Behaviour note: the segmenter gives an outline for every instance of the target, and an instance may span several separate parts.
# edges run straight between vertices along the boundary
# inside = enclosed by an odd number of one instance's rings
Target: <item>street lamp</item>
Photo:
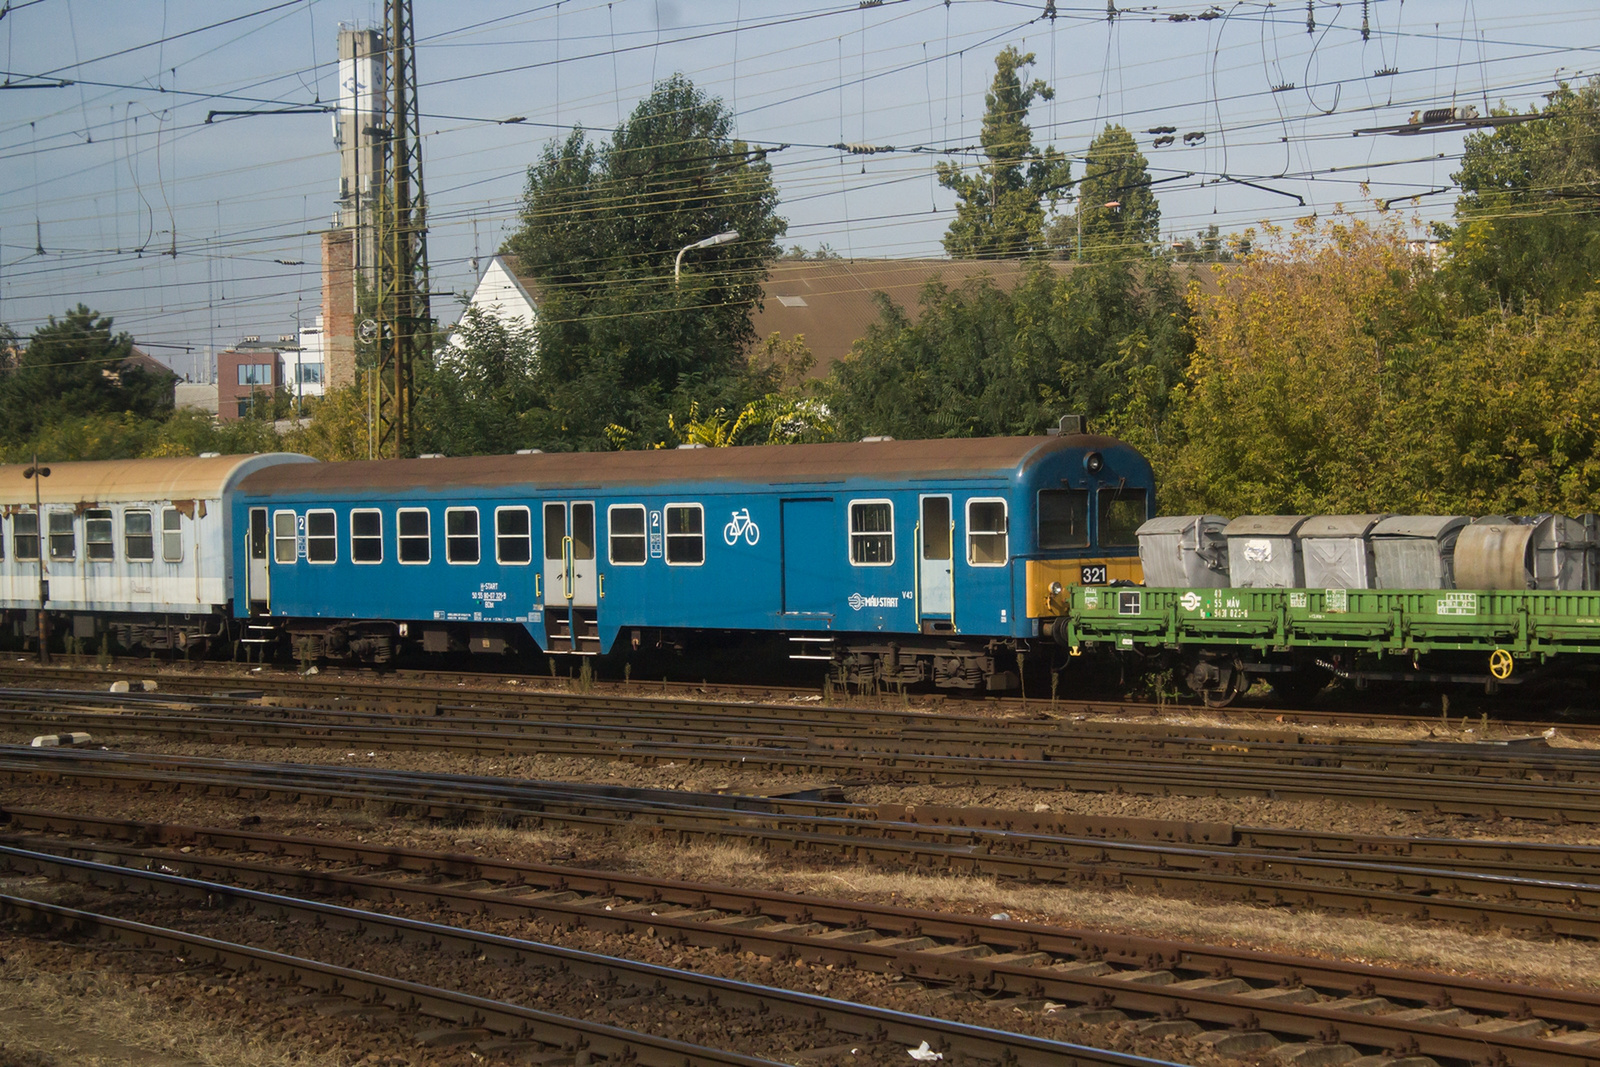
[[[678,251],[675,259],[674,274],[674,282],[676,287],[679,283],[682,258],[686,252],[690,251],[718,246],[738,239],[740,235],[735,229],[723,232],[688,245]]]
[[[24,477],[33,481],[35,492],[35,517],[37,541],[37,559],[39,567],[39,583],[38,634],[40,663],[47,666],[50,662],[48,649],[49,631],[46,604],[48,593],[45,558],[46,537],[41,498],[41,481],[52,473],[49,468],[40,466],[35,452],[32,465],[24,470]]]

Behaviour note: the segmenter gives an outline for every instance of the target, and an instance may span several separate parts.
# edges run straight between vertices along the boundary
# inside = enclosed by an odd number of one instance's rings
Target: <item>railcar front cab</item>
[[[1134,448],[1110,438],[1082,437],[1078,448],[1060,451],[1030,472],[1026,487],[1031,490],[1034,521],[1032,550],[1024,562],[1026,616],[1035,623],[1035,633],[1064,639],[1073,586],[1115,587],[1105,595],[1139,595],[1134,587],[1144,584],[1136,531],[1156,510],[1152,471],[1147,461]],[[1063,420],[1063,431],[1072,432],[1069,420]]]

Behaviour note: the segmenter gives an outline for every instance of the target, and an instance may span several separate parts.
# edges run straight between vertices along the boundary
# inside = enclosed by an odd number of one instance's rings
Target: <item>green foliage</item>
[[[292,430],[282,440],[281,449],[306,454],[323,461],[362,460],[369,458],[372,445],[368,397],[358,385],[348,385],[326,390],[324,396],[309,407],[310,417],[308,425]]]
[[[939,163],[938,182],[958,195],[957,212],[943,240],[945,250],[955,258],[988,258],[1021,256],[1043,248],[1047,200],[1052,210],[1060,191],[1070,182],[1070,164],[1055,148],[1036,149],[1026,117],[1034,99],[1051,100],[1054,91],[1039,79],[1023,85],[1020,71],[1035,61],[1032,53],[1023,55],[1010,45],[996,56],[996,73],[988,95],[980,140],[987,162],[969,172],[958,163]]]
[[[936,283],[924,289],[916,321],[880,293],[880,316],[847,359],[837,364],[824,392],[845,438],[884,434],[903,439],[1039,433],[1068,412],[1084,413],[1129,432],[1157,435],[1168,393],[1182,372],[1187,342],[1182,330],[1182,302],[1167,265],[1156,261],[1140,268],[1114,263],[1086,265],[1060,273],[1047,264],[1036,264],[1010,292],[981,277],[954,291]]]
[[[414,425],[420,451],[457,455],[503,453],[529,446],[530,432],[525,422],[528,413],[536,409],[539,401],[537,342],[534,328],[519,322],[509,322],[472,307],[460,323],[435,363],[418,367]]]
[[[1452,294],[1426,258],[1414,252],[1400,223],[1377,226],[1337,218],[1318,227],[1309,222],[1270,249],[1217,269],[1221,288],[1214,296],[1193,292],[1196,351],[1164,439],[1149,447],[1168,512],[1273,513],[1405,512],[1479,514],[1593,510],[1600,487],[1600,294],[1592,288],[1554,313],[1461,315]]]
[[[592,145],[580,130],[547,149],[529,172],[521,226],[505,246],[539,285],[537,401],[519,423],[526,440],[546,448],[605,448],[607,425],[621,425],[640,440],[664,438],[667,412],[697,401],[708,408],[740,406],[748,397],[746,351],[755,339],[750,317],[762,295],[762,282],[787,225],[776,215],[777,193],[762,153],[733,138],[731,115],[719,100],[705,96],[680,74],[659,83],[606,145]],[[737,241],[685,253],[680,281],[673,281],[673,258],[687,245],[726,231],[738,231]]]
[[[134,420],[100,443],[114,450],[128,447],[126,426],[170,413],[172,375],[124,365],[133,352],[133,339],[126,333],[113,333],[111,320],[81,304],[58,320],[54,316],[34,333],[27,348],[19,356],[15,367],[0,379],[0,439],[12,450],[36,439],[42,447],[74,419],[125,414]]]
[[[1160,208],[1150,184],[1146,160],[1129,132],[1120,125],[1108,125],[1091,143],[1086,156],[1084,176],[1079,183],[1076,214],[1059,219],[1050,227],[1050,244],[1070,258],[1095,261],[1148,257],[1160,239]]]
[[[1464,192],[1456,204],[1457,226],[1439,228],[1450,240],[1449,268],[1472,304],[1521,310],[1536,301],[1548,310],[1583,295],[1600,281],[1600,121],[1600,77],[1575,90],[1563,82],[1548,98],[1537,119],[1467,136],[1460,171],[1453,176]]]

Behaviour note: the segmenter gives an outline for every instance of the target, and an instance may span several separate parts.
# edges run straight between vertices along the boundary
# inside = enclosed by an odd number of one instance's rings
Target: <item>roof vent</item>
[[[895,440],[894,436],[884,435],[876,435],[861,438],[861,443],[872,443],[891,442]]]
[[[515,454],[520,455],[544,454],[542,449],[533,448],[531,449],[518,449]]]
[[[702,443],[683,443],[676,446],[677,450],[702,449],[708,447]]]
[[[1086,418],[1082,415],[1074,414],[1061,416],[1058,427],[1047,431],[1047,435],[1072,435],[1085,434],[1088,430]]]
[[[445,458],[443,453],[422,453],[416,458],[423,459],[432,459]]]
[[[781,305],[788,308],[803,307],[808,307],[807,301],[801,296],[778,295],[777,299]]]
[[[209,451],[198,453],[198,458],[206,459],[215,458],[220,458],[221,452]]]

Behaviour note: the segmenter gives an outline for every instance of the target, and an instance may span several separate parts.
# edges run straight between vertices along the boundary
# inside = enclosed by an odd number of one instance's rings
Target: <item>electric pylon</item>
[[[429,300],[426,216],[411,0],[387,0],[386,42],[389,55],[384,69],[382,145],[383,176],[378,207],[377,304],[378,454],[402,458],[410,455],[414,363],[425,351],[432,333]]]

